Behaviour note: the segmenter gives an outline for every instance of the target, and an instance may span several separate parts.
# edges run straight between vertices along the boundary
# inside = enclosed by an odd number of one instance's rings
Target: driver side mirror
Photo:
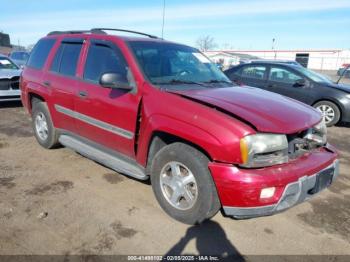
[[[306,82],[305,79],[301,78],[303,79],[299,79],[295,82],[294,87],[300,87],[305,86]]]
[[[118,89],[131,90],[133,87],[129,85],[128,81],[127,80],[123,75],[116,73],[105,73],[100,77],[99,84],[103,87],[107,88]]]

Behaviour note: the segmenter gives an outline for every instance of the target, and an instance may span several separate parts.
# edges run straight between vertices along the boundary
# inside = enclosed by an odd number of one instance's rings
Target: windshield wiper
[[[213,79],[208,81],[202,82],[205,83],[222,83],[231,84],[233,83],[225,80],[221,80]]]
[[[183,80],[173,79],[168,82],[154,82],[154,84],[172,85],[175,84],[193,84],[197,85],[204,86],[201,82],[189,81]]]

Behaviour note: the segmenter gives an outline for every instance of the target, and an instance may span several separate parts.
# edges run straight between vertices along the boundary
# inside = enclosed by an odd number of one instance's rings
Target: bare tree
[[[197,47],[202,51],[206,51],[214,48],[218,46],[217,45],[215,42],[214,38],[208,35],[204,36],[202,36],[197,39],[196,42]]]

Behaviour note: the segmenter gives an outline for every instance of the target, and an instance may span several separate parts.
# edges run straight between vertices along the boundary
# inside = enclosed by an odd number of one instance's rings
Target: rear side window
[[[242,68],[235,68],[234,69],[230,69],[225,73],[231,78],[239,78],[241,75]]]
[[[84,71],[84,79],[97,83],[98,83],[101,76],[105,73],[117,73],[123,76],[127,79],[128,68],[126,62],[119,49],[109,47],[105,45],[99,44],[92,44],[89,49]]]
[[[77,43],[73,42],[71,43],[67,42],[63,42],[58,49],[56,53],[50,69],[51,71],[59,73],[66,76],[75,76],[76,71],[79,58],[82,47],[82,43]]]
[[[262,79],[260,80],[264,79],[264,76],[266,71],[266,67],[264,66],[247,66],[242,69],[242,71],[241,76],[247,78]]]
[[[42,69],[51,50],[56,40],[57,39],[41,39],[35,46],[31,53],[31,54],[28,61],[27,66],[32,67],[38,69]]]

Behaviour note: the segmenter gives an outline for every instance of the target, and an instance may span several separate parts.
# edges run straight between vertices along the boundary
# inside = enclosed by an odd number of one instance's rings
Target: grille
[[[18,90],[19,88],[19,77],[14,77],[10,79],[0,79],[0,90],[10,90],[8,89]]]

